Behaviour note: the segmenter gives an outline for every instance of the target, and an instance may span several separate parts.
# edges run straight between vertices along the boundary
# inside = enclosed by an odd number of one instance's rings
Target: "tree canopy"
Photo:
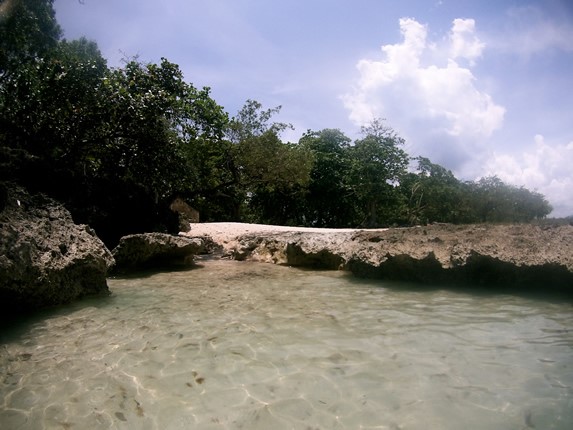
[[[0,74],[3,74],[20,63],[46,55],[48,51],[56,46],[61,36],[61,29],[56,20],[53,5],[53,0],[1,0],[0,5]]]

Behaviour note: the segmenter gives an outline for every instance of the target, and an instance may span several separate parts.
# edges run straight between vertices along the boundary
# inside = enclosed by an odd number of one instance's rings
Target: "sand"
[[[362,229],[343,229],[296,227],[245,223],[227,222],[216,222],[212,223],[191,223],[191,231],[184,234],[190,236],[211,236],[215,242],[229,242],[241,235],[263,233],[267,234],[296,232],[319,233],[331,234],[336,233],[349,233],[363,231]],[[370,230],[373,231],[383,231],[387,229]]]

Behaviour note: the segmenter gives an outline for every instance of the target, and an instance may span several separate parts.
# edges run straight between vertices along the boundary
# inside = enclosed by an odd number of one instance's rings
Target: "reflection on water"
[[[573,428],[573,308],[571,302],[546,301],[506,294],[491,295],[436,289],[427,291],[354,280],[340,272],[312,272],[265,264],[213,260],[192,271],[155,274],[139,278],[109,280],[112,298],[73,305],[3,334],[0,355],[0,429],[274,429],[568,429]]]

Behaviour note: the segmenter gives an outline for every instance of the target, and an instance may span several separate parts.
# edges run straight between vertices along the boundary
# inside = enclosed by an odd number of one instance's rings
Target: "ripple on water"
[[[475,294],[435,289],[427,291],[350,279],[340,272],[311,272],[270,265],[219,261],[210,261],[189,272],[161,273],[137,279],[110,279],[113,296],[104,302],[90,301],[63,308],[23,328],[0,348],[0,425],[2,429],[88,428],[189,429],[271,429],[311,428],[334,429],[372,428],[407,429],[491,429],[539,428],[568,429],[573,427],[572,304],[506,295]]]
[[[24,429],[26,424],[28,421],[28,415],[25,411],[7,408],[3,408],[0,412],[0,422],[2,426],[8,429],[17,429],[21,428]]]

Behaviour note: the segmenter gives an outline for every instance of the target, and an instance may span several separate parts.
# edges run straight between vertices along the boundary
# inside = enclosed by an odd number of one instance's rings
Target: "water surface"
[[[571,301],[474,291],[414,288],[404,285],[356,280],[341,272],[307,271],[267,264],[211,260],[192,270],[110,280],[111,298],[85,301],[47,313],[3,332],[0,353],[0,428],[7,429],[361,429],[573,429],[573,307]]]

